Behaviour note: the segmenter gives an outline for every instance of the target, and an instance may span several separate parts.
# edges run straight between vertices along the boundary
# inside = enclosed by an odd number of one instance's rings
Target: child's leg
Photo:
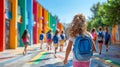
[[[98,43],[99,50],[99,54],[101,54],[102,48],[102,43]]]
[[[50,42],[48,42],[48,47],[47,49],[49,52],[50,48]]]
[[[107,50],[108,52],[108,41],[105,41],[106,52]]]
[[[23,55],[25,55],[27,51],[27,44],[24,44],[24,48]]]
[[[59,48],[60,46],[59,50],[60,49],[59,51],[61,52],[61,44],[60,44]]]
[[[40,49],[42,49],[43,41],[41,39],[41,45]]]
[[[57,48],[59,47],[55,44],[54,43],[55,51],[54,49],[55,53],[54,55],[56,58],[55,54],[57,53]]]
[[[55,53],[56,55],[56,51],[57,49],[55,45],[55,47]]]
[[[63,50],[63,45],[61,43],[60,48],[60,52],[64,51]]]
[[[52,48],[52,44],[51,46],[52,42],[50,42],[50,51]]]
[[[25,54],[27,51],[27,43],[25,46]]]
[[[48,42],[47,49],[49,52],[49,44]]]
[[[63,51],[63,44],[61,47],[61,51]]]

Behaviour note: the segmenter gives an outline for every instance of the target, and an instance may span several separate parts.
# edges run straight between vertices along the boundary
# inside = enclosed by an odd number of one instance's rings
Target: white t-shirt
[[[74,37],[70,37],[69,40],[73,42],[74,45],[75,38]],[[79,62],[75,57],[73,52],[73,54],[73,61]],[[93,40],[93,35],[92,37],[91,33],[88,32],[88,34],[86,34],[86,35],[90,34],[89,35]],[[73,47],[72,45],[72,49],[73,51]],[[89,61],[89,60],[88,59],[88,61]]]

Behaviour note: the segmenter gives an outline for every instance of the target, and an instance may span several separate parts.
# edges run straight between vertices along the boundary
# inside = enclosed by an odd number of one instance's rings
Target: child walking
[[[92,36],[95,43],[96,43],[97,37],[96,29],[94,27],[91,31]]]
[[[50,29],[49,32],[48,30],[46,37],[47,35],[47,50],[51,50],[52,38],[52,34]]]
[[[104,39],[105,37],[105,41],[106,53],[108,50],[108,44],[111,38],[108,28],[107,26],[105,29],[105,35]]]
[[[40,44],[41,42],[40,46],[41,44],[40,49],[42,49],[42,48],[44,37],[44,31],[42,31],[42,33],[40,35]]]
[[[99,54],[101,54],[103,41],[104,35],[101,27],[99,27],[99,30],[97,38],[98,36],[98,42]]]
[[[55,49],[54,52],[55,52],[54,55],[56,57],[55,55],[57,51],[58,47],[58,32],[57,29],[54,35],[52,41],[53,39],[53,45]]]
[[[22,36],[22,40],[24,44],[24,49],[23,54],[24,56],[27,52],[27,47],[29,43],[29,38],[30,38],[27,30],[25,30]]]
[[[65,40],[65,36],[63,32],[64,31],[61,31],[60,36],[60,52],[63,51],[63,47]]]
[[[73,67],[89,67],[89,65],[90,61],[89,61],[91,57],[93,54],[93,50],[96,50],[94,41],[92,39],[92,35],[86,31],[86,25],[85,18],[82,14],[78,14],[76,15],[75,15],[73,20],[68,31],[70,38],[69,37],[69,42],[67,47],[65,56],[64,63],[65,65],[67,63],[68,57],[72,47],[73,45]]]

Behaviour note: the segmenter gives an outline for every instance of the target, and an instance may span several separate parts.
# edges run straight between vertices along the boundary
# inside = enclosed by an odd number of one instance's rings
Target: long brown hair
[[[83,34],[86,30],[85,16],[82,15],[82,14],[79,14],[75,15],[73,20],[71,24],[69,25],[68,32],[71,37],[75,37],[79,34]]]
[[[56,30],[54,35],[57,35],[59,33],[58,30]]]
[[[22,36],[22,38],[26,38],[28,33],[27,29],[26,31],[25,29],[24,32]]]

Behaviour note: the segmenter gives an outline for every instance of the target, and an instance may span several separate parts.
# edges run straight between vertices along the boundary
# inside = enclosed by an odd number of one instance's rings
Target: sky
[[[102,3],[108,1],[106,0],[37,0],[38,4],[39,3],[47,10],[54,16],[55,15],[57,15],[60,20],[61,23],[68,23],[72,22],[74,15],[78,14],[79,13],[83,13],[81,14],[85,15],[86,19],[88,19],[88,17],[92,16],[92,11],[91,13],[90,8],[94,5],[92,4],[96,4],[98,2]]]

